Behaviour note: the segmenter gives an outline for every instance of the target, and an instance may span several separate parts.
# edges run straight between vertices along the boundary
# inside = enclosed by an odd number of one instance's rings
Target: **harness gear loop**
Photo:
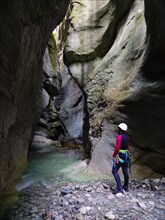
[[[125,159],[120,158],[118,154],[116,156],[114,160],[115,166],[116,166],[117,161],[119,161],[123,164],[124,163],[128,163],[129,175],[132,175],[131,168],[132,163],[131,156],[132,155],[130,155],[128,150],[124,150],[120,149],[119,152],[120,153],[125,154]]]

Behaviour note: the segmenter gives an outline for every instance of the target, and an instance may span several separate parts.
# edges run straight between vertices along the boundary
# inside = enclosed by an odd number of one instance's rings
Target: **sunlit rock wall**
[[[33,122],[36,117],[36,111],[38,103],[38,97],[41,93],[42,81],[42,71],[43,57],[50,35],[54,28],[58,25],[65,15],[70,0],[57,0],[45,1],[41,0],[31,1],[10,1],[10,2],[2,0],[0,3],[0,55],[0,132],[0,194],[5,194],[14,189],[14,185],[20,177],[25,166],[28,147],[31,136]]]
[[[148,177],[155,176],[155,173],[165,173],[164,158],[165,160],[165,137],[163,134],[165,130],[165,118],[164,69],[165,65],[164,58],[164,42],[165,38],[164,31],[164,17],[165,3],[162,1],[124,0],[107,0],[103,1],[93,0],[81,0],[72,4],[72,8],[68,21],[69,25],[64,50],[64,61],[70,73],[87,96],[87,107],[89,114],[89,122],[90,126],[89,135],[89,141],[92,145],[91,154],[91,160],[88,169],[92,171],[111,173],[112,159],[117,133],[117,125],[121,122],[126,122],[129,128],[128,132],[131,139],[131,150],[133,157],[134,164],[133,169],[134,177]]]

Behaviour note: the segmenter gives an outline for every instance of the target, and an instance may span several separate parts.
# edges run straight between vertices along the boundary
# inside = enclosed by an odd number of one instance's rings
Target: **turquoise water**
[[[98,173],[92,174],[87,172],[87,165],[86,161],[82,161],[79,156],[74,155],[66,153],[51,153],[47,154],[43,153],[45,154],[37,154],[31,155],[29,159],[28,160],[28,165],[26,170],[19,183],[16,185],[17,193],[13,195],[7,196],[3,200],[1,204],[0,202],[0,218],[1,220],[4,213],[3,213],[5,209],[11,206],[16,202],[18,198],[19,192],[20,191],[35,184],[39,184],[43,185],[47,187],[57,184],[69,181],[74,182],[85,182],[93,180],[103,179],[107,179],[110,177],[105,175],[97,174]]]
[[[86,162],[81,160],[78,156],[69,155],[65,153],[53,153],[49,154],[40,154],[31,156],[31,157],[28,162],[28,166],[26,171],[21,180],[16,186],[17,191],[21,191],[21,190],[30,186],[36,183],[38,183],[47,186],[62,182],[68,181],[86,182],[86,181],[102,179],[107,179],[110,177],[109,176],[98,174],[97,173],[93,174],[87,172],[87,166]]]
[[[17,191],[19,191],[13,195],[10,195],[3,198],[4,199],[0,201],[0,219],[3,219],[4,211],[6,209],[11,206],[15,204],[15,203],[18,199],[18,192],[28,187],[32,186],[34,184],[39,184],[43,185],[48,186],[58,183],[68,181],[72,181],[72,179],[67,176],[67,173],[61,171],[66,169],[69,166],[81,160],[78,156],[71,156],[66,153],[50,153],[48,154],[32,154],[28,160],[28,165],[26,170],[20,181],[16,186]]]
[[[27,169],[20,182],[16,185],[16,189],[19,191],[25,188],[30,186],[35,183],[39,183],[45,185],[49,185],[53,184],[57,182],[58,183],[64,181],[66,181],[68,178],[65,174],[60,171],[64,169],[67,167],[77,161],[79,161],[79,157],[71,156],[69,156],[65,154],[41,154],[39,155],[33,155],[29,160]]]

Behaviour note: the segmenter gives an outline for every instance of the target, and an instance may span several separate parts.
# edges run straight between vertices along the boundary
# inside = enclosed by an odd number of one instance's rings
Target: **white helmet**
[[[127,131],[128,127],[125,123],[121,123],[117,126],[122,130],[125,131]]]

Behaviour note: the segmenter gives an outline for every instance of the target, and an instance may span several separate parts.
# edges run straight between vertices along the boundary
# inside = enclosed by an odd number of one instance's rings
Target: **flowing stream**
[[[78,156],[71,156],[67,154],[61,153],[51,153],[47,154],[35,154],[30,156],[29,158],[28,165],[27,169],[20,182],[16,185],[16,189],[19,191],[25,188],[30,186],[35,183],[38,183],[44,185],[50,185],[61,182],[65,181],[69,178],[61,171],[64,169],[74,163],[79,161],[80,160]]]
[[[73,182],[73,181],[82,182],[86,182],[91,180],[104,179],[108,179],[109,176],[98,174],[92,174],[87,172],[87,165],[86,161],[82,161],[78,155],[73,154],[73,152],[58,153],[52,152],[54,153],[31,154],[28,159],[28,165],[26,170],[19,183],[16,185],[17,193],[8,197],[4,198],[2,205],[0,202],[0,219],[3,214],[3,210],[4,210],[8,207],[12,206],[17,200],[20,192],[24,189],[33,185],[34,184],[40,184],[48,187],[51,185],[68,182],[68,181]]]
[[[62,182],[68,181],[76,181],[81,182],[93,180],[98,179],[105,179],[109,178],[108,176],[99,174],[93,174],[86,172],[87,170],[87,165],[86,161],[82,161],[79,156],[72,153],[73,152],[67,153],[69,152],[65,153],[56,153],[42,154],[38,154],[30,156],[27,169],[20,182],[21,183],[18,183],[16,187],[17,191],[19,191],[25,188],[30,186],[35,183],[38,183],[46,186]]]

